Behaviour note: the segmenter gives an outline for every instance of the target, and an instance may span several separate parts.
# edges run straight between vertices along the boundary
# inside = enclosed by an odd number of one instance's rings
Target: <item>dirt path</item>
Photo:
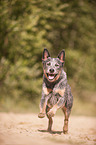
[[[63,116],[56,116],[54,117],[53,132],[52,134],[47,132],[46,130],[47,126],[47,121],[48,121],[46,117],[43,119],[39,119],[37,116],[37,114],[23,114],[5,113],[0,113],[0,145],[44,145],[54,145],[58,144],[71,145],[95,145],[96,143],[96,118],[92,117],[75,117],[71,116],[70,118],[69,127],[69,134],[65,135],[62,133],[63,121]]]

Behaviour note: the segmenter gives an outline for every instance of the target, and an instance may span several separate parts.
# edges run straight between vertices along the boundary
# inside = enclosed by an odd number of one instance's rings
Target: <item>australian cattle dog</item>
[[[63,50],[60,52],[57,58],[51,58],[49,53],[47,49],[45,48],[43,52],[42,62],[43,64],[43,73],[44,71],[43,78],[42,95],[40,103],[40,113],[38,115],[39,118],[41,118],[45,117],[45,113],[46,114],[49,120],[48,127],[48,131],[51,132],[52,126],[52,122],[53,124],[52,118],[55,114],[58,109],[61,108],[63,111],[65,115],[63,131],[63,133],[67,133],[68,131],[68,121],[71,110],[73,103],[73,97],[71,91],[71,89],[67,82],[67,77],[65,71],[64,72],[63,67],[65,60],[65,51]]]

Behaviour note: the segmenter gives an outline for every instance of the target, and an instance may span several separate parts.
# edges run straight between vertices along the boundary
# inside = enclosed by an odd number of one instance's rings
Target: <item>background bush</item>
[[[11,109],[10,101],[16,102],[14,103],[18,105],[18,103],[25,101],[34,103],[41,97],[42,79],[42,64],[41,60],[44,47],[47,47],[53,57],[57,57],[57,54],[63,49],[65,49],[66,55],[66,59],[64,68],[68,76],[68,80],[71,85],[74,96],[79,98],[82,101],[86,100],[88,102],[92,101],[93,104],[96,103],[94,95],[96,87],[96,51],[96,16],[95,12],[96,8],[96,4],[95,0],[80,0],[76,1],[64,0],[56,0],[54,1],[50,0],[46,1],[40,0],[21,0],[1,0],[0,3],[0,104],[1,108],[8,110],[8,103]]]

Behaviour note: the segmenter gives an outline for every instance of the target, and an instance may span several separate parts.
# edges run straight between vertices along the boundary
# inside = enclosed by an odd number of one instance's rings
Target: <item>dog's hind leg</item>
[[[47,113],[51,108],[50,109],[47,105],[46,108],[46,114],[49,120],[48,121],[48,130],[47,128],[48,132],[51,132],[52,128],[53,121],[51,116],[50,118],[47,114]]]
[[[48,132],[51,132],[52,128],[52,126],[53,122],[52,117],[47,118],[49,119],[48,127],[47,131],[48,129]]]
[[[63,132],[65,134],[69,133],[68,132],[68,121],[70,113],[70,111],[68,111],[66,107],[63,107],[62,109],[65,115],[64,123]]]

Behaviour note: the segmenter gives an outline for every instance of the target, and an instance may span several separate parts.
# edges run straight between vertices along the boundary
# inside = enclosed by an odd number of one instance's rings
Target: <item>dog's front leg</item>
[[[64,105],[64,100],[66,100],[62,97],[60,97],[58,101],[50,110],[47,114],[49,117],[53,117],[58,109],[63,107]]]
[[[44,118],[45,116],[46,108],[47,102],[49,97],[48,96],[44,96],[41,98],[40,107],[40,113],[38,115],[39,118]]]

